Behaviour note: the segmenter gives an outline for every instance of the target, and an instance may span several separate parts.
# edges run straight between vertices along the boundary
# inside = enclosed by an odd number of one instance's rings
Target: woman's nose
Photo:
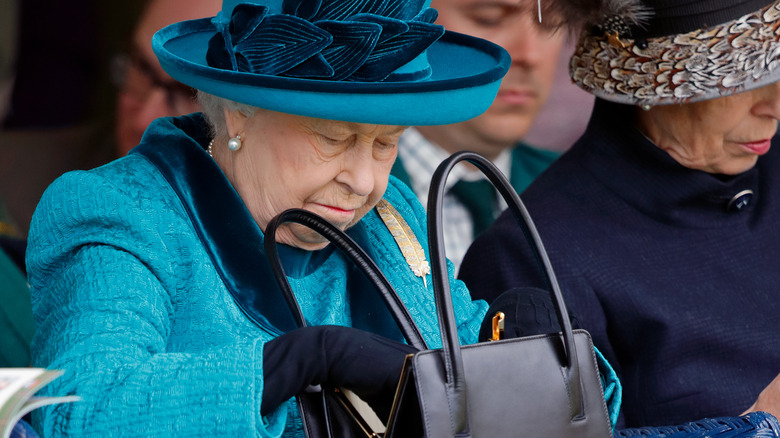
[[[780,81],[778,81],[756,90],[761,93],[758,103],[754,106],[754,113],[759,116],[770,117],[780,121]]]
[[[361,196],[368,196],[373,191],[375,179],[373,153],[372,146],[360,145],[356,145],[345,153],[344,166],[337,178],[339,182],[349,187],[351,192]]]

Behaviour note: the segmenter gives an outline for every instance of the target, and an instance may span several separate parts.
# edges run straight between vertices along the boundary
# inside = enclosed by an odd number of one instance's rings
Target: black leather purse
[[[279,224],[289,221],[306,225],[323,235],[355,262],[377,288],[408,342],[422,351],[407,358],[385,432],[378,433],[370,429],[337,389],[327,388],[317,393],[299,394],[297,398],[308,437],[350,437],[361,436],[394,438],[425,437],[507,437],[511,436],[600,438],[611,437],[611,429],[590,335],[583,330],[572,330],[559,288],[550,264],[528,212],[507,180],[487,159],[469,152],[454,155],[440,165],[433,177],[428,220],[433,283],[443,349],[428,350],[406,308],[379,269],[356,243],[343,232],[315,214],[302,210],[287,210],[269,223],[266,233],[266,251],[277,279],[300,326],[305,324],[278,258],[273,237]],[[549,280],[562,333],[521,338],[463,346],[459,344],[442,242],[441,209],[446,177],[454,165],[465,159],[479,168],[498,189],[522,224],[534,246]]]
[[[511,437],[600,438],[611,437],[611,429],[590,334],[583,330],[573,331],[555,275],[538,234],[527,210],[507,180],[491,162],[475,153],[464,152],[455,154],[443,162],[434,174],[429,195],[428,220],[433,283],[443,348],[419,352],[407,359],[386,433],[386,437]],[[460,346],[453,309],[442,238],[441,212],[446,177],[455,165],[464,160],[470,162],[485,174],[504,198],[532,244],[547,276],[562,333],[518,338]]]

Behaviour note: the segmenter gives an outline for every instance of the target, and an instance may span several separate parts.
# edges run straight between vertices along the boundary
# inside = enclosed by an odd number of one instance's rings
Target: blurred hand
[[[761,411],[769,413],[780,419],[780,373],[759,395],[755,403],[746,411],[742,415],[752,412]]]

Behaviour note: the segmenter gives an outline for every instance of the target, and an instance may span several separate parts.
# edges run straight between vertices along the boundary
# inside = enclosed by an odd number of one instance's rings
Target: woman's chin
[[[726,175],[738,175],[747,171],[755,167],[759,157],[758,155],[747,155],[749,156],[744,156],[737,159],[730,160],[728,163],[726,163],[721,167],[720,172],[714,172],[719,173]]]
[[[294,236],[280,236],[276,239],[278,243],[282,244],[307,251],[315,251],[323,249],[329,245],[329,241],[318,234],[314,234],[302,237]]]
[[[297,248],[307,251],[316,251],[321,250],[328,246],[330,242],[329,241],[319,242],[306,242],[300,241],[302,242],[297,242],[291,245]]]
[[[308,251],[315,251],[323,249],[328,246],[330,242],[318,233],[303,225],[295,223],[281,225],[277,232],[277,242],[286,245]],[[354,217],[349,221],[345,223],[341,223],[331,220],[331,223],[343,231],[345,231],[355,225],[365,214],[361,214],[360,217]]]

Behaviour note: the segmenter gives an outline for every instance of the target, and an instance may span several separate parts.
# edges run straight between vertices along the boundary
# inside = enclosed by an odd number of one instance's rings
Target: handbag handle
[[[467,410],[467,392],[462,355],[458,339],[457,326],[454,315],[447,265],[443,245],[442,208],[446,179],[453,167],[461,161],[468,161],[479,169],[499,191],[520,224],[527,239],[533,243],[532,247],[538,260],[543,266],[554,300],[555,309],[563,332],[564,360],[571,411],[572,420],[584,419],[584,406],[577,354],[571,325],[559,286],[543,244],[529,213],[516,192],[507,180],[491,161],[473,152],[460,152],[454,154],[442,162],[437,168],[432,178],[428,202],[428,233],[431,241],[430,246],[433,285],[442,340],[444,368],[446,374],[447,390],[455,436],[469,436],[469,428]]]
[[[408,310],[387,279],[377,265],[359,245],[346,233],[325,219],[311,212],[301,209],[288,209],[272,219],[266,227],[264,245],[275,278],[299,327],[306,327],[306,323],[299,305],[290,286],[279,256],[275,237],[277,228],[285,222],[294,222],[305,226],[317,232],[328,240],[346,256],[353,261],[375,287],[390,311],[402,334],[410,345],[420,350],[428,349],[425,342]]]

